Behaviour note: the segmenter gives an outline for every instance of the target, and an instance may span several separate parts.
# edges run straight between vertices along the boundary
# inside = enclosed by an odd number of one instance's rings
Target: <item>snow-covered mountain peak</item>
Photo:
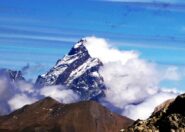
[[[85,46],[83,45],[87,42],[86,38],[82,38],[81,40],[77,42],[74,46],[74,48],[79,48],[83,46]]]
[[[104,95],[103,91],[105,88],[104,82],[102,77],[99,73],[99,68],[104,65],[103,64],[98,58],[93,58],[89,55],[88,51],[85,46],[86,40],[82,39],[74,45],[71,49],[67,55],[66,55],[61,59],[59,59],[54,67],[50,69],[50,71],[38,77],[36,84],[37,87],[41,87],[55,85],[62,85],[69,89],[71,89],[75,91],[80,96],[82,100],[86,100],[95,99]]]
[[[79,54],[82,53],[87,53],[88,52],[85,46],[86,40],[87,39],[82,39],[76,43],[72,48],[68,54],[69,55]]]
[[[59,59],[54,67],[58,67],[60,65],[65,63],[66,64],[70,64],[77,60],[78,59],[85,58],[83,57],[87,58],[91,58],[89,54],[87,49],[86,48],[84,44],[86,41],[85,39],[82,39],[76,43],[70,50],[68,54],[66,55],[61,59]]]

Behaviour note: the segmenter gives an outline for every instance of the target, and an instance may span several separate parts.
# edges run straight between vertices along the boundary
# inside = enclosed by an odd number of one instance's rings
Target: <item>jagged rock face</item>
[[[8,69],[0,69],[0,78],[5,78],[12,82],[25,80],[23,76],[22,75],[21,71],[15,71]]]
[[[25,81],[24,77],[23,77],[21,72],[19,71],[15,71],[7,69],[0,69],[0,92],[1,90],[0,95],[0,115],[7,114],[9,111],[10,113],[10,108],[8,104],[7,105],[7,100],[11,99],[9,98],[11,97],[17,92],[16,90],[17,86],[17,82],[21,81]]]
[[[142,131],[149,131],[170,132],[184,132],[185,130],[185,94],[181,94],[183,95],[179,95],[175,100],[168,100],[162,109],[153,113],[148,119],[143,121],[139,120],[134,123],[128,130],[129,132]]]
[[[175,99],[171,99],[167,100],[155,108],[153,113],[151,114],[153,115],[160,111],[164,111],[165,112],[171,103],[174,102]]]
[[[49,97],[46,98],[35,103],[31,105],[24,106],[24,107],[6,116],[0,117],[0,132],[10,132],[8,131],[16,132],[118,132],[122,128],[126,128],[133,123],[133,121],[125,117],[116,114],[111,112],[104,107],[97,103],[93,101],[85,101],[77,103],[71,104],[61,104]]]
[[[103,91],[105,88],[104,82],[102,77],[99,72],[100,67],[103,65],[101,61],[100,60],[96,58],[92,58],[89,54],[84,44],[87,40],[82,40],[77,43],[63,59],[58,60],[55,66],[47,73],[43,75],[39,76],[36,82],[36,87],[40,88],[46,86],[58,85],[62,85],[69,89],[71,89],[75,91],[80,96],[82,100],[88,100],[97,99],[100,97],[104,96],[104,92]]]

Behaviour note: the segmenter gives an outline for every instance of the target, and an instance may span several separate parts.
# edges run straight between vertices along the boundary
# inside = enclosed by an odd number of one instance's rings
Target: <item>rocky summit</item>
[[[25,81],[25,79],[22,75],[21,71],[16,71],[8,69],[0,69],[0,115],[7,114],[9,111],[10,113],[10,108],[8,104],[7,105],[7,100],[11,99],[9,98],[12,97],[17,91],[17,82],[21,81]]]
[[[168,100],[161,105],[157,107],[156,108],[152,115],[146,120],[137,120],[133,125],[129,127],[128,132],[185,132],[185,94],[181,94],[183,95],[180,95],[175,99]]]
[[[63,85],[65,88],[70,89],[77,93],[81,99],[82,100],[97,100],[101,97],[104,96],[104,89],[106,89],[103,78],[100,74],[99,71],[100,67],[104,65],[103,64],[98,58],[92,58],[89,53],[86,47],[85,46],[86,41],[87,40],[83,39],[78,42],[78,43],[74,45],[67,55],[66,55],[61,59],[57,61],[56,65],[52,68],[45,74],[39,76],[35,84],[37,88],[40,88],[46,86],[59,85]]]
[[[11,82],[20,81],[24,81],[25,79],[22,75],[21,71],[16,71],[8,69],[0,69],[0,77],[1,79],[5,79]]]
[[[49,97],[43,99],[30,105],[27,105],[19,109],[8,115],[0,117],[0,132],[119,132],[121,128],[126,128],[134,122],[130,119],[116,114],[111,112],[96,102],[92,101],[83,101],[78,103],[68,104],[62,104]]]

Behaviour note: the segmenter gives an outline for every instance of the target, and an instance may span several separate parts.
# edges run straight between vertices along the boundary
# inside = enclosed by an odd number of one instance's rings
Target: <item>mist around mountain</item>
[[[169,67],[164,71],[159,70],[156,65],[141,58],[138,52],[134,51],[121,51],[111,46],[105,39],[93,37],[86,37],[75,44],[71,49],[67,55],[57,61],[55,65],[45,73],[38,75],[36,82],[32,82],[24,80],[9,80],[9,81],[1,79],[1,83],[0,100],[2,114],[7,114],[27,104],[30,104],[49,96],[62,103],[67,104],[82,101],[94,100],[100,103],[112,111],[135,120],[139,118],[142,119],[146,119],[153,111],[155,107],[164,101],[175,97],[180,93],[173,90],[166,90],[160,87],[160,82],[164,80],[175,80],[179,78],[176,69],[173,67]],[[8,87],[11,83],[14,87]]]

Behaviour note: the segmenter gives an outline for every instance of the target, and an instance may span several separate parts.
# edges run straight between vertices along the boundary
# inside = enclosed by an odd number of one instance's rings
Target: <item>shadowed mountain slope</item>
[[[22,108],[15,111],[9,115],[0,117],[0,131],[3,132],[59,132],[119,132],[121,128],[126,128],[133,123],[133,121],[125,117],[116,114],[111,112],[104,107],[97,103],[93,101],[85,101],[77,103],[69,104],[61,104],[49,97],[41,100],[37,102],[30,105],[27,105]]]

